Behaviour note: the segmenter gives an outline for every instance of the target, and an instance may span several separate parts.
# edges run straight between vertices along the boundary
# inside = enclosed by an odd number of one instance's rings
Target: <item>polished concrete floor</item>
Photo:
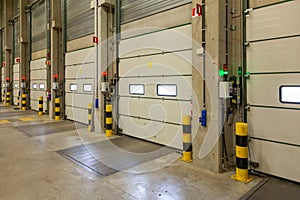
[[[15,199],[19,200],[50,199],[165,199],[214,199],[231,200],[243,197],[264,179],[258,178],[248,184],[235,181],[230,178],[233,172],[218,174],[196,168],[177,159],[181,156],[178,152],[163,148],[159,149],[155,146],[150,146],[143,148],[147,144],[126,140],[114,140],[120,136],[114,136],[111,140],[107,140],[103,134],[88,132],[85,126],[70,124],[72,122],[56,122],[51,120],[46,116],[38,117],[36,112],[26,111],[13,111],[12,107],[0,106],[0,199],[6,200]],[[93,173],[92,167],[87,166],[83,163],[79,164],[78,159],[81,163],[85,153],[80,154],[82,147],[92,155],[92,161],[97,160],[115,171],[105,174]],[[67,152],[70,159],[66,158],[62,152]],[[98,144],[104,144],[108,147],[100,148]],[[139,160],[133,165],[127,164]]]

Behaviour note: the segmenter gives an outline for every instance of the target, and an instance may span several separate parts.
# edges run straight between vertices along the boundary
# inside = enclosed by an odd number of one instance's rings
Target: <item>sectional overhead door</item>
[[[46,1],[44,0],[35,5],[32,9],[31,37],[31,41],[32,59],[30,63],[30,104],[32,109],[38,111],[38,101],[40,97],[43,97],[44,103],[43,101],[43,106],[44,110],[47,110],[47,98],[46,94],[47,88],[47,75],[50,71],[50,66],[46,66],[46,57],[47,51],[46,53],[47,43],[47,18]]]
[[[287,1],[285,2],[255,9],[249,13],[249,17],[247,17],[247,38],[249,45],[247,48],[247,67],[250,74],[250,78],[247,82],[247,99],[250,106],[248,113],[248,117],[250,141],[250,150],[251,160],[259,163],[257,170],[270,174],[295,181],[300,182],[300,131],[299,127],[300,117],[300,33],[300,1]]]
[[[66,56],[65,88],[66,94],[66,114],[68,119],[69,119],[87,124],[88,120],[87,115],[87,110],[88,104],[93,102],[94,84],[94,79],[96,71],[95,68],[95,58],[94,47],[67,53]]]
[[[30,87],[30,104],[32,109],[38,111],[39,109],[38,107],[39,103],[38,101],[40,97],[43,97],[44,103],[43,101],[43,105],[44,111],[47,107],[46,91],[47,81],[47,65],[45,64],[46,60],[45,58],[43,59],[39,59],[32,61],[31,60],[30,69],[31,84]]]
[[[186,24],[174,28],[157,31],[122,39],[120,45],[120,51],[121,55],[120,64],[119,101],[120,127],[125,134],[176,148],[182,149],[182,136],[181,119],[183,115],[191,115],[192,87],[192,70],[191,61],[192,57],[191,24]]]

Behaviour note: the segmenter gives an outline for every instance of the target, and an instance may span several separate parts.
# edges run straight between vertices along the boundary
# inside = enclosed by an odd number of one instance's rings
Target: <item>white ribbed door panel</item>
[[[121,58],[120,65],[119,100],[120,126],[124,134],[172,147],[182,149],[182,132],[181,119],[183,115],[191,115],[192,105],[191,106],[192,96],[192,68],[191,64],[192,56],[191,26],[189,23],[170,30],[163,30],[122,40],[120,44],[120,52]]]
[[[39,110],[38,105],[38,101],[39,97],[43,96],[43,105],[44,111],[47,107],[47,98],[46,94],[47,82],[47,66],[45,63],[46,60],[47,59],[44,58],[40,59],[31,61],[30,66],[30,105],[32,110],[36,110],[37,111]]]
[[[68,119],[87,124],[88,120],[87,115],[87,110],[88,104],[93,102],[94,82],[95,72],[96,74],[95,68],[95,64],[94,60],[95,60],[94,48],[89,48],[85,49],[67,53],[66,56],[65,88],[66,94],[66,114]],[[84,89],[92,89],[90,91]]]
[[[259,163],[257,170],[270,174],[295,181],[300,182],[300,132],[299,127],[300,115],[300,95],[295,94],[281,93],[281,87],[292,86],[294,89],[298,87],[300,92],[300,22],[300,1],[291,1],[255,9],[252,11],[247,19],[247,39],[250,45],[247,48],[247,67],[250,74],[250,78],[247,82],[247,100],[250,105],[250,109],[248,112],[249,134],[251,139],[249,144],[250,146],[251,160]],[[294,96],[299,103],[287,103],[286,97],[292,98]]]

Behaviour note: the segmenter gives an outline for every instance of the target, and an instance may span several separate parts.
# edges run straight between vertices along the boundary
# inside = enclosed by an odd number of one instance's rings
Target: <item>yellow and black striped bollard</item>
[[[182,161],[188,162],[192,162],[192,143],[191,126],[191,117],[189,116],[183,116],[182,120],[183,132],[183,154],[181,158]]]
[[[17,108],[20,109],[20,96],[18,96],[17,99]]]
[[[22,105],[21,106],[23,111],[27,110],[26,109],[26,106],[27,102],[26,101],[27,95],[26,94],[22,94],[21,99],[21,103]]]
[[[249,183],[249,182],[254,179],[248,176],[248,127],[247,123],[239,122],[237,122],[236,125],[236,163],[237,165],[236,170],[236,174],[231,177],[234,179],[245,183]]]
[[[11,93],[12,92],[7,92],[6,97],[6,106],[10,106],[11,96],[10,97]]]
[[[112,116],[112,106],[111,104],[107,104],[106,107],[106,135],[107,137],[111,137],[112,135],[112,121],[113,123]]]
[[[55,120],[60,120],[60,98],[55,98]]]
[[[41,98],[40,96],[38,100],[39,104],[38,106],[39,108],[38,115],[41,116],[43,115],[43,96],[41,96]]]
[[[92,130],[92,125],[91,127],[92,123],[92,105],[93,107],[92,103],[89,103],[88,106],[88,131],[91,132]]]

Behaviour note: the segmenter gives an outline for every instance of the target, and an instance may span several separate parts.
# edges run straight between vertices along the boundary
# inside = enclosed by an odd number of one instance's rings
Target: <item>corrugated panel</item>
[[[47,28],[47,23],[45,1],[44,1],[40,3],[35,7],[33,8],[32,13],[32,51],[35,52],[41,50],[46,49],[47,45],[47,38],[46,34]]]
[[[191,0],[121,0],[121,22],[122,24],[126,23],[145,17],[161,12],[192,2]]]
[[[3,34],[4,33],[0,32],[0,65],[4,59],[4,53],[3,49],[4,51],[4,45],[3,47],[4,42],[3,38],[4,40]]]
[[[18,57],[19,57],[19,25],[20,27],[19,23],[19,19],[17,19],[14,24],[14,37],[13,35],[14,39],[14,47],[13,49],[15,58]]]
[[[66,3],[67,31],[67,41],[69,41],[82,37],[89,35],[94,33],[94,11],[90,6],[90,0],[83,0],[79,1],[75,0],[67,0]]]
[[[14,0],[12,1],[13,13],[12,12],[13,16],[16,16],[18,14],[19,6],[19,0]]]

